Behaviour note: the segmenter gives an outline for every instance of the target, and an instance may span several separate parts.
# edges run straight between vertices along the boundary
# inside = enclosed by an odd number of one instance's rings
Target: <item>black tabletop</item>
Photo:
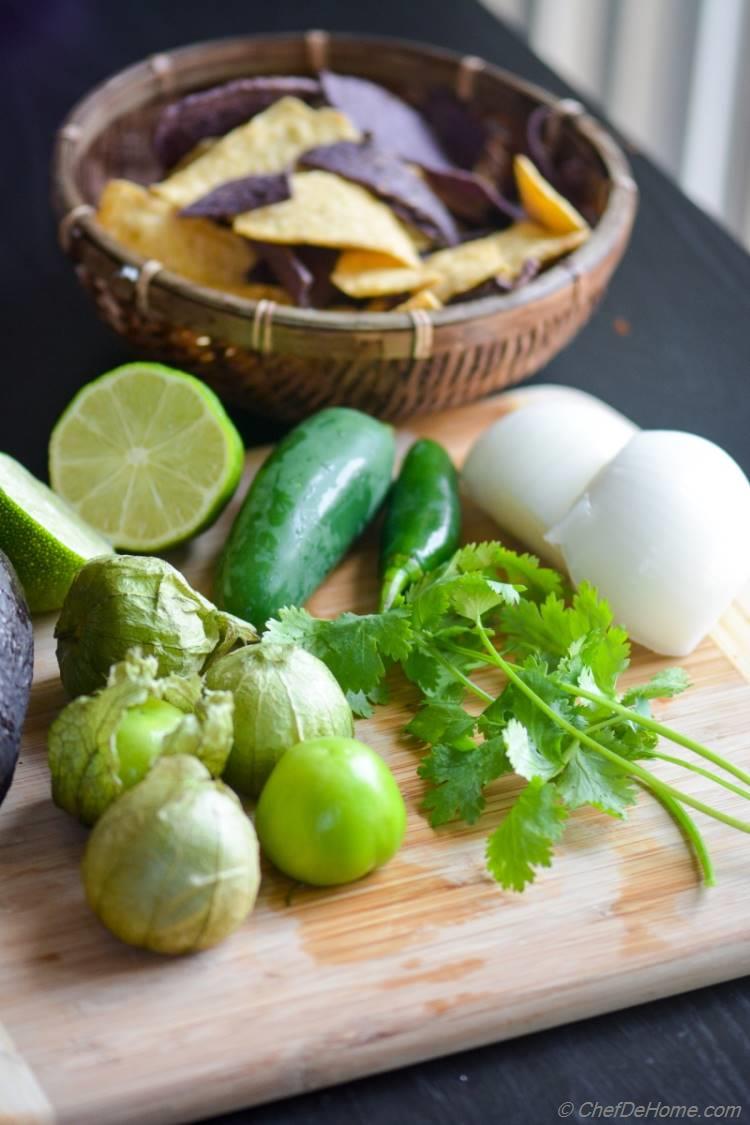
[[[365,4],[339,0],[206,0],[99,2],[95,0],[4,0],[0,13],[0,80],[2,87],[0,242],[0,378],[0,447],[43,475],[49,429],[77,386],[133,355],[98,320],[57,248],[48,202],[48,165],[54,129],[73,101],[106,75],[146,55],[181,43],[232,34],[322,27],[409,37],[480,55],[563,94],[570,90],[474,0],[380,0]],[[701,1120],[705,1106],[744,1106],[743,1118],[750,1113],[749,1039],[750,985],[736,982],[542,1033],[222,1118],[221,1125],[325,1124],[330,1125],[481,1125],[493,1121],[540,1125],[560,1119],[597,1120],[605,1107],[625,1102],[620,1119],[635,1118],[633,1106],[647,1106],[645,1120],[665,1118],[667,1106],[697,1106],[691,1118]],[[750,472],[749,328],[750,324],[750,258],[643,157],[633,153],[633,167],[641,192],[641,207],[631,247],[593,323],[536,379],[580,386],[608,400],[643,426],[691,429],[719,442]],[[249,443],[276,437],[278,426],[248,415],[234,414]]]

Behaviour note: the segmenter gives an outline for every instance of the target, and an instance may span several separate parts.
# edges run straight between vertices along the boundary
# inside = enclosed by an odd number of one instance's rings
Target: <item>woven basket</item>
[[[226,398],[268,416],[294,421],[328,404],[347,404],[390,420],[468,402],[532,375],[568,343],[591,315],[624,251],[635,214],[638,194],[624,155],[606,131],[570,100],[560,101],[544,91],[482,61],[415,44],[310,31],[306,34],[228,39],[195,45],[156,55],[121,72],[91,92],[71,112],[58,133],[53,164],[53,199],[60,218],[60,243],[74,261],[79,279],[92,295],[101,316],[137,349],[194,371]],[[311,311],[240,299],[198,286],[124,250],[97,226],[93,209],[106,180],[116,175],[147,183],[161,176],[150,146],[154,119],[166,101],[191,91],[244,75],[310,73],[323,66],[379,81],[414,102],[435,86],[449,85],[486,115],[499,121],[521,147],[527,115],[541,103],[556,109],[557,143],[574,154],[585,171],[585,197],[597,224],[587,244],[517,292],[465,302],[433,312],[372,313]]]

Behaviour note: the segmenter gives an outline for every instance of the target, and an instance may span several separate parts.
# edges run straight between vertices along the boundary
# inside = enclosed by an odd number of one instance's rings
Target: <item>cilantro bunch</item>
[[[688,807],[749,833],[750,825],[664,782],[640,763],[660,758],[702,775],[725,788],[750,799],[750,775],[702,745],[653,719],[651,700],[675,696],[690,685],[682,669],[667,669],[645,684],[620,693],[617,681],[630,662],[628,633],[613,623],[611,610],[590,585],[570,592],[557,572],[541,566],[535,557],[515,553],[496,541],[462,547],[451,560],[412,587],[400,605],[384,613],[362,616],[346,613],[332,621],[316,619],[300,608],[286,608],[267,625],[264,641],[300,645],[327,663],[359,715],[372,715],[373,706],[386,701],[385,675],[397,663],[424,697],[406,731],[429,747],[417,770],[431,785],[424,806],[434,827],[458,818],[473,824],[485,808],[484,789],[497,778],[514,773],[526,782],[508,812],[487,840],[487,868],[502,887],[519,891],[534,880],[536,868],[550,865],[555,844],[562,838],[570,811],[588,805],[621,819],[635,802],[637,784],[653,793],[674,819],[693,848],[707,885],[714,884],[713,865]],[[658,749],[662,737],[718,768],[722,773]],[[476,671],[488,667],[499,673],[496,694],[476,682]],[[481,712],[466,709],[468,695],[481,700]]]

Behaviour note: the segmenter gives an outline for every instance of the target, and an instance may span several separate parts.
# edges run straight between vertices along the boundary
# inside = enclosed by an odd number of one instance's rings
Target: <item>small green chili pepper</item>
[[[380,606],[382,611],[389,609],[408,586],[449,558],[459,546],[460,526],[460,505],[458,493],[458,476],[450,457],[441,445],[429,439],[421,439],[412,446],[405,459],[399,476],[391,492],[381,538],[380,565],[382,580]]]

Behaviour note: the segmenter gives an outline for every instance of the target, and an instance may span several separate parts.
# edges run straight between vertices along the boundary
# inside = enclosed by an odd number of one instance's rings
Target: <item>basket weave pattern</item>
[[[160,358],[195,372],[227,399],[267,415],[293,422],[328,404],[346,404],[390,420],[470,402],[526,378],[544,366],[588,321],[626,247],[638,197],[623,155],[605,131],[581,112],[567,110],[563,128],[591,164],[591,196],[601,217],[590,239],[579,251],[516,293],[474,301],[429,314],[320,313],[247,301],[204,290],[124,251],[97,228],[92,209],[108,174],[148,179],[147,126],[167,96],[238,75],[270,70],[295,73],[303,71],[313,49],[335,67],[394,84],[392,71],[380,60],[373,72],[373,53],[362,40],[311,37],[234,40],[183,49],[126,71],[92,94],[73,110],[59,137],[54,173],[56,201],[63,220],[63,243],[103,319],[141,353]],[[549,95],[483,63],[411,45],[396,44],[392,52],[420,61],[427,85],[450,79],[465,95],[470,75],[473,94],[492,108],[503,105],[506,125],[541,101],[556,102]]]

